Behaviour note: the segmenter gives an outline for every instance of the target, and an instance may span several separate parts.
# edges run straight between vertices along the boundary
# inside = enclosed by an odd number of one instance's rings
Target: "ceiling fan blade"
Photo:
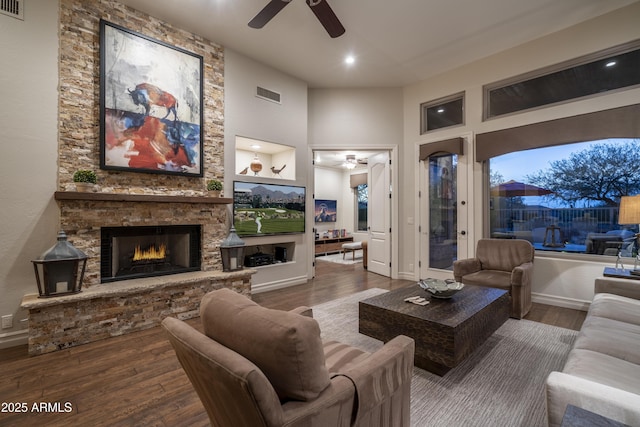
[[[306,0],[308,5],[331,37],[334,38],[338,37],[345,33],[345,29],[329,5],[326,0]]]
[[[250,27],[258,29],[263,27],[288,4],[292,1],[290,0],[271,0],[248,24]]]

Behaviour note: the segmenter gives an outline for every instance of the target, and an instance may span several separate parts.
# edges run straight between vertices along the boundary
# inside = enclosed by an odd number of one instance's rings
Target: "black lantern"
[[[72,244],[67,241],[67,237],[64,231],[59,231],[57,239],[57,243],[51,248],[41,255],[40,259],[32,261],[34,266],[39,294],[40,297],[50,297],[81,292],[82,281],[85,271],[87,259],[87,255],[73,246]]]
[[[232,224],[229,234],[220,246],[223,266],[223,271],[227,272],[239,270],[243,269],[243,256],[245,243],[238,236],[235,229]]]

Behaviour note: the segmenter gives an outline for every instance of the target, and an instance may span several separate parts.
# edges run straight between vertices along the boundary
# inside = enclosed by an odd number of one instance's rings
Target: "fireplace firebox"
[[[174,226],[153,226],[107,227],[101,228],[101,283],[111,282],[135,278],[174,274],[191,271],[199,271],[201,267],[201,227],[197,225],[176,225]]]

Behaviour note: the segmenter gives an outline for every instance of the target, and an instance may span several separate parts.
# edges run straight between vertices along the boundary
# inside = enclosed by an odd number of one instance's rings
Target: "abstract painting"
[[[152,173],[161,173],[192,176],[203,176],[203,139],[202,135],[203,119],[203,57],[105,21],[100,21],[100,72],[101,168],[108,169]]]

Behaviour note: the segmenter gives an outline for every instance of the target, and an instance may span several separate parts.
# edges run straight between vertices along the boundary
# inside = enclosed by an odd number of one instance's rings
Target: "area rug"
[[[336,263],[341,264],[350,265],[359,263],[363,261],[362,251],[356,251],[355,260],[352,257],[352,253],[347,253],[344,258],[342,253],[336,254],[326,255],[315,257],[316,261],[323,261]]]
[[[546,426],[545,381],[551,371],[561,370],[577,335],[576,331],[547,325],[531,321],[510,319],[464,362],[441,377],[415,367],[412,380],[411,425],[416,426],[527,426]],[[358,333],[358,301],[374,296],[387,291],[382,289],[371,289],[313,307],[313,314],[320,324],[323,338],[341,341],[371,352],[381,347],[383,343]]]

